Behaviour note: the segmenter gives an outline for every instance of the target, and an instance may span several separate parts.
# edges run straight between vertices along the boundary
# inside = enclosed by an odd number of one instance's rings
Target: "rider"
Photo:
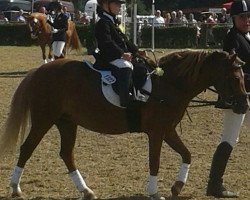
[[[229,158],[234,146],[236,145],[242,123],[245,120],[247,126],[250,127],[250,110],[245,114],[236,114],[230,109],[226,109],[225,112],[224,122],[222,136],[220,143],[217,148],[213,156],[207,189],[207,196],[213,196],[221,198],[233,197],[237,197],[238,194],[227,190],[223,185],[223,177],[226,167]],[[250,89],[249,79],[250,75],[250,45],[250,0],[233,1],[230,12],[233,22],[233,28],[229,31],[224,40],[224,45],[223,50],[224,50],[230,53],[237,53],[238,57],[246,63],[243,67],[243,70],[245,74],[245,86],[249,93]]]
[[[97,13],[100,19],[98,21],[95,26],[95,35],[97,42],[98,50],[99,48],[100,59],[106,63],[111,63],[115,67],[117,67],[118,74],[120,103],[121,107],[127,107],[130,101],[131,96],[129,94],[132,81],[132,76],[133,64],[131,63],[133,55],[135,55],[138,51],[137,47],[129,41],[119,28],[119,23],[117,19],[117,15],[118,15],[122,4],[126,2],[123,0],[97,0],[98,4]]]
[[[66,15],[65,16],[62,10],[63,6],[60,2],[55,2],[54,7],[55,5],[56,16],[54,20],[54,22],[52,22],[49,20],[46,21],[54,28],[52,31],[53,35],[52,36],[52,47],[55,59],[62,58],[64,58],[64,55],[63,50],[65,45],[66,37],[66,32],[68,29],[68,19]]]

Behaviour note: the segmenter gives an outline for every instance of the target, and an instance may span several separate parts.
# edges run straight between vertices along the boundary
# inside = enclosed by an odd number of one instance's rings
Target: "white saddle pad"
[[[85,64],[89,67],[95,71],[99,72],[101,75],[102,85],[101,83],[102,91],[102,92],[105,98],[112,104],[118,107],[125,108],[120,106],[120,100],[119,95],[117,95],[114,91],[112,87],[112,84],[116,82],[116,78],[111,74],[111,71],[108,71],[98,70],[93,67],[93,64],[87,61],[84,61]],[[150,93],[151,93],[152,89],[152,84],[150,75],[149,75],[143,87],[141,88]],[[147,95],[145,95],[144,102],[148,100],[149,96]]]

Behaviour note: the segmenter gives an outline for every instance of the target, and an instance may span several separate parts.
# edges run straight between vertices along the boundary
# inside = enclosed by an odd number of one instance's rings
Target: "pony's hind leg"
[[[28,136],[25,141],[21,146],[20,151],[20,153],[17,164],[14,169],[12,173],[10,181],[11,195],[13,197],[20,197],[22,196],[22,192],[19,184],[21,179],[22,174],[26,163],[31,156],[33,152],[51,126],[46,128],[40,128],[33,126],[32,126]]]
[[[61,139],[61,145],[60,156],[63,160],[69,172],[69,175],[73,182],[76,187],[83,197],[84,200],[91,200],[96,199],[96,197],[93,192],[86,184],[80,173],[76,167],[75,164],[73,152],[74,147],[76,138],[77,127],[78,126],[69,119],[66,118],[68,117],[63,116],[56,124],[57,127],[60,133]]]
[[[174,150],[181,155],[183,163],[179,171],[178,177],[177,178],[174,184],[171,189],[171,190],[173,197],[178,196],[187,180],[189,168],[191,161],[191,155],[189,151],[183,143],[179,137],[176,131],[177,130],[174,130],[168,134],[165,135],[164,141]]]
[[[49,46],[49,52],[48,57],[49,61],[53,61],[54,59],[52,53],[52,47],[50,43]]]

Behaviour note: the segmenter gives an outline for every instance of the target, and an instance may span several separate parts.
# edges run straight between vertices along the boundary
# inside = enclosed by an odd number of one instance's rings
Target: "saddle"
[[[84,65],[97,72],[100,73],[101,77],[101,84],[102,92],[107,101],[116,106],[121,108],[125,108],[120,106],[120,99],[118,94],[117,85],[117,80],[116,71],[111,69],[115,69],[117,67],[108,66],[103,67],[96,63],[94,64],[88,61],[83,61]],[[152,90],[152,86],[151,77],[147,74],[146,77],[142,79],[139,77],[143,77],[141,73],[143,73],[141,68],[137,67],[135,67],[133,71],[133,91],[131,91],[131,94],[134,100],[146,102],[147,101]]]

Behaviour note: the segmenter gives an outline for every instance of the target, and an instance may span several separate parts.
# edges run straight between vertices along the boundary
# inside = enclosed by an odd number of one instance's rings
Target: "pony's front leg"
[[[43,60],[45,64],[47,63],[46,54],[46,48],[45,44],[40,44],[40,48],[41,46]]]
[[[22,192],[20,186],[20,182],[23,171],[23,168],[21,168],[17,166],[16,166],[13,171],[11,176],[10,187],[11,197],[13,198],[22,197]]]
[[[177,130],[172,130],[172,131],[165,135],[164,141],[174,150],[182,156],[182,159],[183,163],[180,169],[176,180],[174,184],[171,189],[172,195],[174,197],[178,196],[180,193],[187,180],[188,176],[189,169],[191,161],[191,155],[189,151],[183,143],[179,137],[176,131]]]
[[[150,198],[150,200],[165,200],[165,198],[160,196],[158,193],[157,182],[157,175],[159,170],[160,156],[163,139],[163,136],[159,133],[150,133],[149,135],[148,133],[149,141],[149,161],[150,173],[148,183],[148,188],[147,188]]]

